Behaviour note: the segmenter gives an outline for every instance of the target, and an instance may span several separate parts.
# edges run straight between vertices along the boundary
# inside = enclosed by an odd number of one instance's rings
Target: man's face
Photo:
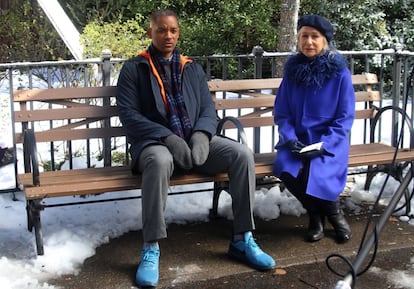
[[[152,43],[158,51],[162,57],[167,58],[171,56],[174,49],[176,47],[179,36],[180,31],[177,18],[173,16],[159,16],[156,21],[151,22],[151,26],[147,32],[148,36],[152,39]]]

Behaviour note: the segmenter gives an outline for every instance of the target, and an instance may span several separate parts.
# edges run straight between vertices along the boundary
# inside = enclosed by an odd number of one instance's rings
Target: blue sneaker
[[[274,259],[269,255],[262,251],[255,241],[253,237],[251,232],[246,232],[244,235],[244,241],[231,242],[229,246],[228,255],[232,258],[245,263],[258,270],[269,270],[274,268],[276,264]]]
[[[158,285],[159,273],[159,260],[160,252],[158,246],[153,244],[148,244],[144,246],[141,252],[141,260],[136,273],[136,280],[137,284],[141,287],[155,287]]]

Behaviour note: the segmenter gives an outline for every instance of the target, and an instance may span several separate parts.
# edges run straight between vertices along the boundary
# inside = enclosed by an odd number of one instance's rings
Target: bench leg
[[[209,218],[212,219],[217,218],[218,214],[218,204],[219,198],[221,191],[220,187],[216,181],[214,184],[213,193],[212,208],[210,209]]]
[[[226,182],[214,182],[213,194],[212,207],[210,210],[209,218],[212,219],[214,219],[218,217],[218,206],[220,194],[222,190],[228,187],[228,183],[226,186]]]
[[[31,233],[35,228],[35,234],[37,253],[39,255],[44,255],[43,239],[42,235],[41,222],[40,215],[40,211],[43,210],[43,207],[40,200],[31,200],[27,201],[27,208],[26,206],[27,213],[28,229]]]
[[[404,178],[404,171],[407,167],[409,170],[413,170],[412,163],[413,162],[405,162],[407,163],[400,164],[396,167],[395,171],[395,175],[394,178],[400,182],[401,184]],[[410,214],[411,210],[411,196],[410,192],[408,188],[406,188],[404,192],[405,204],[404,203],[405,208],[405,212],[407,216]]]
[[[367,172],[366,175],[366,180],[364,186],[364,190],[368,191],[375,176],[379,171],[372,166],[368,166]]]

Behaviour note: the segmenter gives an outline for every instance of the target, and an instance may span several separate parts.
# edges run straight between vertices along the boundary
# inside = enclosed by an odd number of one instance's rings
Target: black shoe
[[[336,238],[338,243],[344,243],[350,240],[351,236],[352,236],[352,232],[349,225],[346,220],[342,212],[338,212],[338,213],[330,215],[327,216],[328,220],[332,225],[334,229],[336,234]]]
[[[315,242],[321,240],[324,236],[324,217],[318,214],[309,214],[309,223],[308,227],[307,238],[306,240],[309,242]]]

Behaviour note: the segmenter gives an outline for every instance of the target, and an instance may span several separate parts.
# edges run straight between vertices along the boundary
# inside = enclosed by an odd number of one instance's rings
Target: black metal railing
[[[69,87],[106,86],[116,85],[118,74],[125,59],[112,59],[110,51],[104,51],[99,58],[80,61],[60,61],[9,63],[0,64],[0,91],[2,123],[1,129],[7,128],[5,133],[11,133],[10,138],[14,138],[15,128],[11,125],[13,121],[12,104],[12,91],[19,89]],[[411,103],[414,94],[410,77],[413,69],[414,53],[390,49],[381,51],[340,51],[348,60],[350,70],[353,74],[368,72],[377,74],[380,81],[378,88],[385,99],[392,104],[404,108]],[[209,80],[214,79],[235,79],[281,77],[284,62],[291,53],[267,52],[257,45],[251,53],[243,55],[227,55],[195,56],[191,58],[200,63],[203,67]],[[126,141],[116,140],[116,146],[113,139],[103,140],[101,156],[109,161],[112,149],[122,147],[126,153]],[[50,160],[53,165],[56,161],[53,152],[57,149],[51,144],[49,150],[51,154]],[[400,125],[397,121],[393,121],[393,131],[397,133]],[[411,105],[407,110],[408,115],[413,119],[414,109]],[[87,145],[86,155],[89,161],[93,152]],[[260,143],[260,132],[256,132],[254,144]],[[111,164],[104,161],[106,166]],[[380,102],[377,106],[383,106]],[[261,146],[256,146],[256,150]],[[18,169],[16,165],[16,174]]]

